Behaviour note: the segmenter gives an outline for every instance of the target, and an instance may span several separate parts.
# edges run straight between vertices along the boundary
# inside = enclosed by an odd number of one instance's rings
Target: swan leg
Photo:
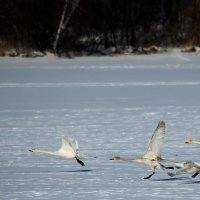
[[[192,175],[192,178],[195,178],[199,173],[200,172],[196,172],[196,173]]]
[[[173,166],[169,166],[167,167],[160,163],[161,168],[166,169],[173,169],[174,171],[174,167]]]
[[[167,169],[173,169],[174,171],[174,167],[168,166],[170,167],[164,167]]]
[[[153,171],[153,173],[148,176],[143,178],[144,179],[148,179],[152,177],[155,173],[155,171]]]
[[[83,162],[79,159],[76,157],[75,156],[76,161],[83,166],[85,165],[84,162]]]

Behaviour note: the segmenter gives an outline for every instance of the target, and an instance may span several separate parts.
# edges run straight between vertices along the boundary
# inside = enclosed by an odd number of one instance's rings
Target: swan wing
[[[160,121],[157,126],[154,132],[154,133],[151,138],[145,155],[143,156],[144,158],[153,159],[157,159],[161,158],[162,147],[164,142],[165,132],[165,123],[164,121]]]
[[[66,136],[62,138],[62,143],[61,148],[57,151],[61,152],[66,153],[66,155],[76,156],[75,155],[77,154],[78,146],[78,142],[76,140],[71,138],[67,136]]]
[[[78,144],[77,140],[74,139],[67,136],[66,135],[63,139],[63,140],[68,142],[71,148],[76,152],[78,149]]]

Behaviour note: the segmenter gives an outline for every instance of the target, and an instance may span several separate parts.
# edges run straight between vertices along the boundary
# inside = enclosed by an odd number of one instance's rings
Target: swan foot
[[[83,162],[79,159],[76,157],[75,156],[76,161],[81,165],[84,166],[85,165],[84,162]]]
[[[195,178],[199,173],[200,172],[196,172],[196,173],[192,175],[192,178]]]
[[[174,171],[174,167],[172,167],[168,166],[170,167],[165,167],[165,169],[173,169]]]
[[[149,179],[156,173],[154,172],[148,176],[143,178],[144,179]]]
[[[174,170],[174,167],[173,166],[169,166],[167,167],[160,163],[159,163],[161,167],[161,168],[166,169],[170,169]]]

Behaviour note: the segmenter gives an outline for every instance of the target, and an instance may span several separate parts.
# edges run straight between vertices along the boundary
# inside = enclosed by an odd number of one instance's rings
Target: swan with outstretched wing
[[[151,138],[146,152],[144,156],[140,158],[132,159],[130,158],[114,157],[109,160],[120,160],[134,162],[141,163],[146,165],[150,167],[153,172],[148,176],[143,178],[144,179],[148,179],[152,177],[155,173],[156,170],[161,169],[174,169],[174,167],[169,166],[165,166],[160,162],[172,162],[161,158],[162,148],[164,143],[165,131],[165,123],[164,121],[160,121],[157,126]]]
[[[78,154],[78,142],[76,140],[66,136],[62,138],[62,143],[61,148],[56,151],[48,151],[42,150],[35,148],[34,148],[28,151],[31,151],[29,152],[43,153],[51,156],[55,156],[62,157],[66,159],[76,159],[76,160],[80,165],[84,166],[83,160],[82,162]]]

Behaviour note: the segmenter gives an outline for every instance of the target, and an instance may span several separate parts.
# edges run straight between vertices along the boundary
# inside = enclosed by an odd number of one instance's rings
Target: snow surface
[[[199,199],[200,193],[199,187],[200,181],[200,175],[194,179],[189,175],[183,175],[172,178],[162,172],[158,172],[149,180],[141,179],[151,173],[147,167],[136,163],[113,161],[108,160],[113,156],[140,157],[145,153],[149,139],[160,120],[166,120],[166,137],[162,157],[180,161],[190,160],[199,161],[200,145],[187,145],[183,142],[189,138],[200,139],[200,57],[195,54],[183,54],[175,52],[169,54],[108,57],[90,57],[78,58],[70,60],[51,57],[33,59],[17,58],[0,58],[0,172],[0,199],[13,200],[43,199],[72,200],[89,200],[100,199],[104,200],[137,199]],[[59,148],[61,143],[60,139],[64,134],[76,138],[79,142],[79,152],[84,157],[85,167],[80,166],[75,160],[67,160],[31,153],[27,150],[36,147],[45,150],[55,150]]]

